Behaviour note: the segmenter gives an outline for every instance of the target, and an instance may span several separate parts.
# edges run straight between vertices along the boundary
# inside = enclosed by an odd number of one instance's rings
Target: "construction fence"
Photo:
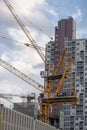
[[[38,120],[34,119],[33,118],[21,113],[16,111],[12,109],[7,108],[2,105],[0,105],[0,130],[61,130],[59,129],[58,129],[54,127],[53,127],[50,125],[42,122]]]

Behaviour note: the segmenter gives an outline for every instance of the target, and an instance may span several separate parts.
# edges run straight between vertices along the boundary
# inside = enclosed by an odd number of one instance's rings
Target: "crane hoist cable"
[[[21,16],[25,19],[32,25],[41,32],[50,38],[50,40],[53,40],[53,38],[47,34],[40,28],[36,25],[30,20],[21,14]],[[17,10],[17,12],[18,12],[18,11]]]
[[[43,29],[39,27],[33,22],[31,21],[33,20],[31,20],[22,14],[25,13],[23,11],[24,9],[22,7],[20,11],[16,9],[17,15],[18,13],[21,17],[22,16],[23,19],[27,21],[28,21],[28,24],[29,22],[32,26],[33,27],[34,27],[38,30],[44,34],[46,35],[44,36],[47,36],[51,41],[53,39],[52,36],[51,36],[48,34],[43,30],[41,30]],[[52,26],[54,27],[54,26],[50,21],[51,25]],[[13,3],[15,6],[16,7],[15,3]]]
[[[0,38],[6,39],[12,41],[20,43],[24,43],[22,44],[30,47],[33,48],[34,48],[32,44],[30,44],[27,42],[23,42],[16,40],[11,39],[5,36],[1,36],[0,34]],[[39,45],[39,48],[43,51],[45,51],[45,48],[44,47],[40,47]]]

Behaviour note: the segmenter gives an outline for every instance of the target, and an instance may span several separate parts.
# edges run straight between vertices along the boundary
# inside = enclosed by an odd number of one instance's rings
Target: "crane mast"
[[[57,86],[56,93],[55,91],[55,95],[56,97],[58,93],[59,95],[60,91],[60,90],[64,80],[68,70],[71,65],[73,58],[71,55],[70,57],[69,57],[64,70],[62,77],[59,82]]]
[[[42,92],[44,91],[44,87],[34,80],[23,73],[11,65],[10,65],[1,59],[0,60],[0,66],[1,66],[9,71],[14,74],[18,77],[20,78],[29,84],[37,89]]]
[[[60,75],[58,74],[62,65],[64,59],[67,49],[68,48],[64,48],[64,49],[60,57],[56,67],[54,67],[54,71],[51,76],[47,76],[45,80],[46,83],[44,84],[46,84],[44,89],[44,93],[48,93],[48,96],[50,96],[50,95],[52,91],[51,91],[54,85],[53,81],[56,79],[60,79],[61,77],[61,81],[63,84],[63,79],[62,81],[63,78],[62,77],[66,78],[62,75]],[[60,83],[59,85],[56,86],[60,86],[61,89]],[[66,76],[66,75],[65,74],[65,76]],[[58,88],[59,90],[59,87]]]
[[[52,68],[50,67],[48,62],[41,50],[40,48],[30,34],[28,30],[23,23],[16,13],[12,6],[11,5],[8,0],[3,0],[9,9],[12,14],[19,25],[27,37],[34,47],[41,58],[45,64],[47,68],[51,71],[52,71]]]
[[[55,68],[55,74],[59,74],[58,73],[60,69],[65,56],[67,49],[65,47],[61,55],[58,63],[56,67]]]

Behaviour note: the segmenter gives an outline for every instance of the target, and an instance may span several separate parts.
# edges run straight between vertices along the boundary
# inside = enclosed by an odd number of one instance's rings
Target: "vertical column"
[[[3,105],[0,105],[0,130],[2,130],[2,109]]]

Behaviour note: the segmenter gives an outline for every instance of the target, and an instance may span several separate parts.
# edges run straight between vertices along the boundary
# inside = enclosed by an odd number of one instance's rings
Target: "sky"
[[[12,0],[14,1],[9,0],[10,3],[19,16],[31,35],[33,39],[34,39],[38,46],[45,48],[45,45],[50,41],[50,37],[54,37],[55,26],[57,26],[59,20],[71,16],[75,19],[76,23],[76,37],[79,38],[87,38],[87,9],[86,4],[87,6],[87,1],[85,0],[75,0],[77,1],[71,0],[23,0],[17,1],[19,0]],[[31,43],[21,29],[9,10],[5,4],[3,0],[0,0],[0,58],[6,62],[7,63],[13,66],[23,73],[30,77],[42,85],[44,85],[44,81],[40,76],[40,71],[44,70],[44,63],[34,48],[28,47],[23,44],[26,43],[32,44]],[[0,93],[6,93],[23,95],[27,95],[33,93],[37,95],[41,92],[39,91],[25,82],[13,74],[1,67],[0,68]],[[42,50],[42,51],[45,55],[45,51]],[[4,102],[4,101],[5,100],[1,101]]]

